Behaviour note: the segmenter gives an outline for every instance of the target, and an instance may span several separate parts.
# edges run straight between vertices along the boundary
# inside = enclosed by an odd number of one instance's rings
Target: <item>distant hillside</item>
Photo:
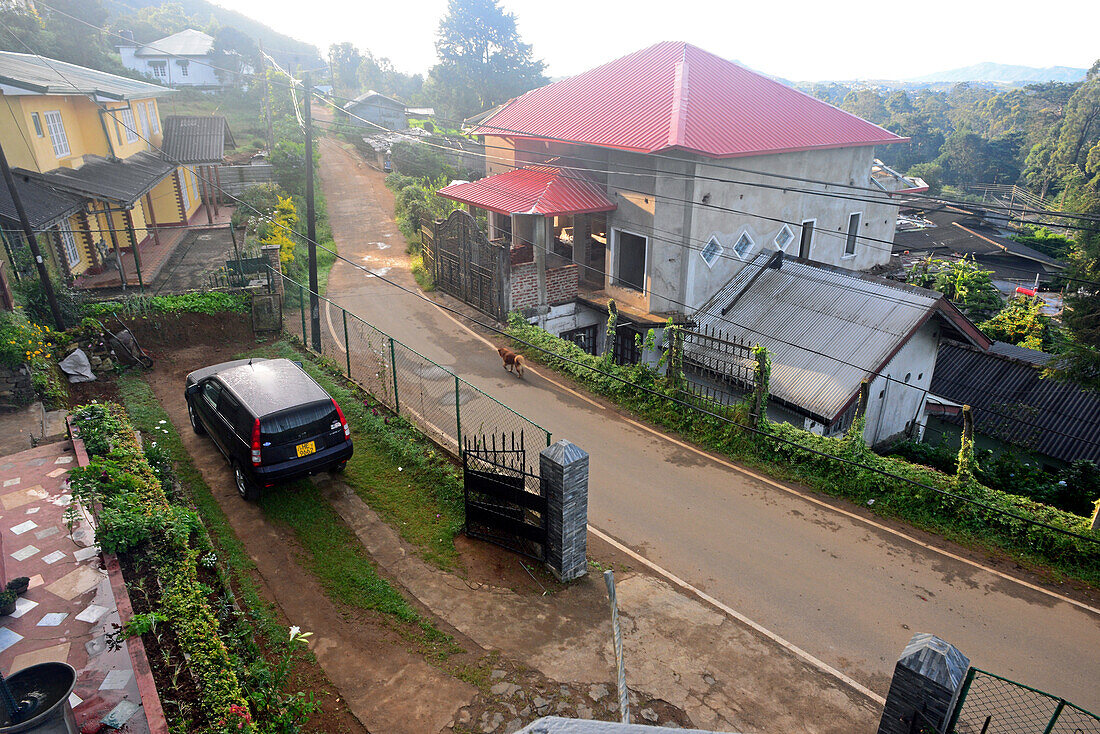
[[[182,7],[185,14],[196,18],[204,25],[212,19],[222,25],[232,27],[262,42],[266,51],[278,60],[280,64],[290,67],[315,67],[321,64],[321,57],[316,47],[275,31],[262,23],[238,12],[224,8],[206,0],[171,0]],[[104,5],[112,16],[128,15],[141,8],[161,5],[168,0],[103,0]]]
[[[1051,81],[1069,83],[1081,81],[1086,73],[1087,69],[1058,66],[1043,68],[985,62],[956,69],[929,74],[908,81],[922,83],[951,83],[972,81],[997,82],[1010,84],[1041,83]]]

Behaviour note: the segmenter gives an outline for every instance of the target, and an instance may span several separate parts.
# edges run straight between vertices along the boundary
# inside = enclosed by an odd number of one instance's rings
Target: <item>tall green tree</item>
[[[973,260],[963,258],[956,261],[937,260],[930,257],[913,265],[907,277],[907,283],[938,291],[955,304],[971,319],[977,321],[988,319],[1001,310],[1002,300],[991,279],[991,271],[981,270]]]
[[[442,107],[449,117],[465,118],[546,83],[543,63],[533,57],[531,46],[522,41],[517,29],[515,16],[504,11],[497,0],[449,0],[447,14],[440,23],[436,44],[439,62],[431,69],[426,86],[426,92],[438,108]]]
[[[332,44],[329,49],[329,62],[332,75],[332,80],[336,93],[340,95],[353,96],[360,91],[358,71],[363,60],[363,55],[352,43],[344,42],[336,44]]]
[[[991,339],[1005,342],[1026,348],[1049,352],[1053,350],[1060,340],[1055,326],[1051,318],[1043,313],[1044,302],[1039,297],[1019,296],[1010,301],[999,313],[989,320],[978,325],[981,331]]]

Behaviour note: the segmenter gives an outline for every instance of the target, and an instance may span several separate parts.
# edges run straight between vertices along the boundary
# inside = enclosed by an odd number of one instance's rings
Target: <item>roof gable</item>
[[[163,120],[164,134],[163,152],[169,161],[183,163],[220,163],[224,157],[226,146],[234,147],[235,143],[225,116],[168,116]]]
[[[472,182],[451,185],[437,191],[443,197],[502,214],[523,214],[547,216],[566,214],[605,212],[615,210],[618,206],[606,196],[599,187],[580,172],[572,171],[565,173],[558,166],[540,165],[516,169]]]
[[[115,100],[128,100],[162,96],[175,91],[161,86],[55,60],[43,58],[35,55],[0,51],[0,83],[25,90],[29,94],[56,95],[93,95]]]
[[[479,124],[474,134],[556,139],[648,153],[676,149],[722,158],[841,147],[856,147],[899,142],[906,140],[884,129],[751,70],[686,43],[664,41],[581,74],[529,92],[513,100]]]
[[[154,56],[204,56],[212,50],[214,41],[213,37],[201,31],[189,28],[149,43],[135,52],[135,56],[147,57]]]

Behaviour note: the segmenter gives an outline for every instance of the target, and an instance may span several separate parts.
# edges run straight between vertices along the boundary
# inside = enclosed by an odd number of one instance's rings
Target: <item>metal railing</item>
[[[1100,734],[1100,717],[1070,703],[1061,698],[979,669],[970,668],[959,695],[958,702],[945,730],[951,734]]]
[[[324,296],[318,296],[322,309],[327,305],[334,310],[323,321],[321,355],[339,367],[342,373],[396,413],[414,423],[431,439],[458,458],[465,440],[489,434],[523,434],[527,466],[538,466],[540,451],[551,444],[550,432],[452,372]],[[309,348],[309,303],[311,291],[303,284],[270,269],[272,288],[280,278],[283,288],[282,332],[298,337]]]

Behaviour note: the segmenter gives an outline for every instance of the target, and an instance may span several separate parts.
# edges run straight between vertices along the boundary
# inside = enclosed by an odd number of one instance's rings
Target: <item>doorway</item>
[[[798,255],[800,258],[809,259],[810,255],[816,221],[812,219],[803,221],[801,227],[801,236]]]
[[[645,292],[645,284],[647,238],[620,230],[615,230],[615,241],[616,285],[641,292]]]

